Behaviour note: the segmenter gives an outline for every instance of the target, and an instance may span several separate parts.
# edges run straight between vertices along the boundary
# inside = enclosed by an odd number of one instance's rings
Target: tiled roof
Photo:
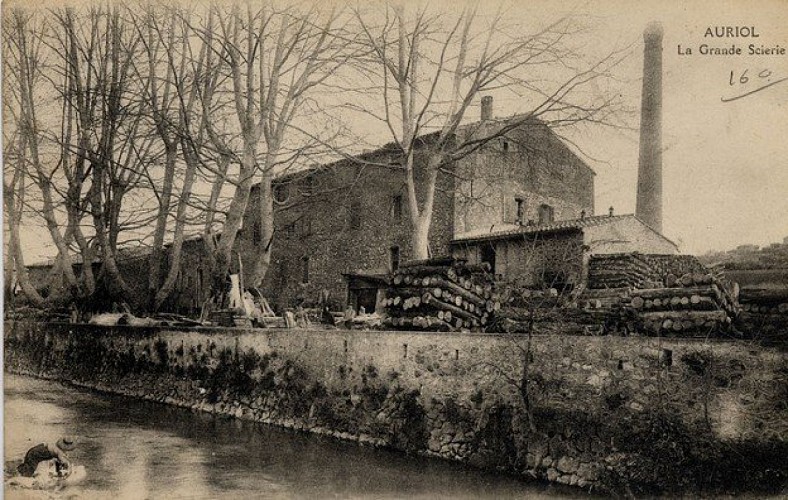
[[[487,230],[483,229],[470,231],[456,235],[451,243],[459,243],[497,239],[504,239],[524,235],[530,235],[546,233],[579,230],[587,227],[603,225],[626,219],[632,219],[637,220],[634,214],[590,216],[578,219],[555,221],[547,224],[535,225],[499,224],[493,226]]]

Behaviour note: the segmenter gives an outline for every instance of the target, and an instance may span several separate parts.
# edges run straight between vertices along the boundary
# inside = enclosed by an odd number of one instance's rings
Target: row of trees
[[[117,263],[120,248],[131,241],[150,245],[147,310],[155,311],[164,304],[176,284],[184,238],[191,232],[200,231],[214,288],[222,286],[230,264],[231,253],[255,183],[259,183],[260,238],[251,283],[258,286],[266,276],[275,239],[272,181],[278,175],[332,155],[349,156],[343,143],[357,142],[348,123],[379,123],[398,150],[397,161],[381,166],[404,172],[415,256],[426,259],[436,182],[440,173],[460,175],[448,167],[490,141],[534,118],[554,127],[583,122],[610,123],[620,103],[595,90],[624,54],[613,52],[588,63],[570,45],[581,30],[567,17],[528,33],[506,23],[503,10],[491,16],[469,8],[455,14],[397,7],[322,9],[300,5],[213,4],[191,8],[144,3],[5,12],[3,23],[4,67],[4,203],[8,242],[6,272],[12,269],[25,295],[35,306],[63,300],[91,300],[100,278],[115,297],[128,297],[131,293]],[[62,295],[43,297],[27,277],[19,228],[43,222],[57,253],[53,274],[66,283]],[[495,129],[463,130],[469,111],[483,92],[508,91],[532,104],[531,109]],[[101,276],[94,276],[91,265],[73,267],[75,254],[82,263],[101,259]],[[416,169],[426,168],[423,184],[417,186]],[[417,141],[424,133],[432,133],[433,141]],[[417,166],[416,149],[425,162]]]

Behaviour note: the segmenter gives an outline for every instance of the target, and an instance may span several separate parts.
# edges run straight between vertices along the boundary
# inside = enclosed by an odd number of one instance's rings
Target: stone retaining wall
[[[204,328],[185,331],[166,329],[7,322],[5,326],[5,364],[7,370],[55,378],[101,390],[345,439],[463,462],[468,464],[592,489],[637,494],[687,492],[778,491],[785,486],[788,425],[788,364],[782,350],[741,343],[708,343],[676,339],[554,336],[515,337],[506,335],[339,331],[282,331]]]

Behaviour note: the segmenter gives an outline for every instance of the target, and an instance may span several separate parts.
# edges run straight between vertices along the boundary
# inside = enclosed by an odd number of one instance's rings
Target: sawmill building
[[[431,255],[454,255],[474,261],[490,261],[501,278],[536,286],[557,273],[567,273],[567,283],[576,284],[582,279],[584,262],[591,251],[612,252],[676,253],[676,246],[632,216],[594,217],[594,171],[551,130],[539,121],[531,120],[518,125],[452,165],[439,175],[430,236]],[[349,303],[356,308],[374,309],[385,274],[411,258],[411,229],[404,172],[395,146],[386,146],[356,157],[281,177],[274,184],[275,218],[275,241],[264,293],[282,308],[300,302],[313,303],[327,295],[333,307],[339,307]],[[463,127],[458,133],[490,136],[519,117],[497,120],[492,118],[492,101],[483,101],[481,120]],[[251,202],[238,246],[249,261],[259,243],[258,205]],[[415,160],[416,189],[423,186],[425,155],[431,136],[421,137]]]

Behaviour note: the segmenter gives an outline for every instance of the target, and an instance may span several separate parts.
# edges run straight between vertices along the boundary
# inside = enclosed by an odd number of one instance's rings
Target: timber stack
[[[755,314],[784,315],[788,315],[788,286],[753,286],[743,288],[740,293],[740,301],[744,312]]]
[[[668,332],[709,334],[726,330],[738,313],[738,306],[722,287],[715,283],[710,276],[704,275],[702,279],[691,279],[686,275],[677,281],[680,286],[632,290],[628,305],[637,312],[644,329],[650,333]]]
[[[588,279],[588,288],[596,290],[603,289],[628,288],[646,288],[655,286],[654,272],[640,253],[620,253],[614,254],[592,256],[589,262]]]
[[[621,321],[630,321],[634,317],[644,332],[652,334],[707,334],[726,331],[741,311],[738,301],[738,288],[727,280],[721,270],[705,268],[694,256],[654,255],[632,253],[594,256],[590,259],[588,288],[580,295],[587,311],[595,311]]]
[[[783,343],[788,343],[788,285],[783,285],[776,283],[763,283],[765,284],[752,285],[743,287],[740,292],[740,299],[742,306],[742,312],[736,325],[741,329],[761,338],[766,337],[773,340],[782,339]]]
[[[494,289],[494,278],[488,264],[468,265],[464,260],[446,257],[404,263],[391,276],[387,297],[383,302],[388,314],[384,324],[396,328],[444,331],[469,330],[481,331],[491,324],[494,314],[501,309],[501,303]]]

